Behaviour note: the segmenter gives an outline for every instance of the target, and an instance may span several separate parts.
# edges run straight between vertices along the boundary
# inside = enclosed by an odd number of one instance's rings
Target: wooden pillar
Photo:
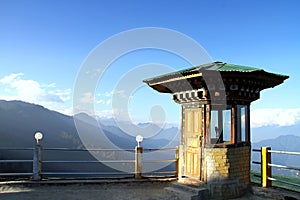
[[[185,128],[185,108],[183,104],[181,106],[181,119],[180,136],[179,154],[179,166],[178,177],[179,179],[185,176],[185,134],[184,136]]]
[[[211,115],[210,110],[211,112],[211,106],[207,104],[205,106],[205,130],[206,128],[205,133],[205,138],[206,144],[211,144],[211,130],[210,126],[211,120],[210,122]]]

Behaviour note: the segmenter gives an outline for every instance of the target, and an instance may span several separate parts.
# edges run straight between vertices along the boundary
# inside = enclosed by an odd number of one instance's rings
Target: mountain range
[[[39,131],[43,133],[44,137],[41,143],[44,148],[70,148],[74,149],[97,148],[105,148],[113,146],[114,149],[134,149],[137,144],[134,134],[128,133],[128,131],[136,132],[136,126],[141,128],[150,127],[150,131],[160,130],[156,134],[146,137],[141,144],[145,148],[160,148],[169,147],[173,148],[179,144],[179,129],[176,127],[165,126],[165,128],[160,128],[150,123],[136,124],[131,124],[128,122],[119,122],[124,128],[126,125],[126,131],[121,129],[114,119],[98,119],[85,113],[80,113],[74,116],[69,116],[53,111],[47,109],[42,106],[18,101],[8,101],[0,100],[0,159],[32,159],[32,151],[23,151],[5,150],[2,148],[32,148],[36,142],[34,138],[35,132]],[[252,147],[254,149],[258,149],[262,146],[270,146],[275,150],[300,152],[300,137],[296,134],[300,134],[300,125],[285,127],[277,127],[273,126],[256,128],[252,129]],[[300,163],[299,156],[283,155],[284,154],[277,155],[273,154],[272,161],[276,164],[299,167]],[[49,152],[42,157],[48,159],[74,159],[74,157],[69,155],[57,154]],[[84,153],[78,153],[75,155],[76,159],[80,158],[84,160],[89,159],[96,159],[88,152]],[[96,170],[97,167],[110,171],[109,167],[100,164],[100,166],[89,167],[89,170]],[[285,170],[277,170],[276,173],[291,175],[295,175],[295,171],[289,172]],[[252,152],[252,160],[260,161],[260,154],[256,152]],[[89,139],[85,141],[78,132],[78,124],[84,132],[83,136]],[[170,154],[162,154],[169,159],[174,159],[174,151]],[[252,170],[260,170],[258,166],[253,165]],[[258,135],[261,138],[269,138],[257,142]],[[57,170],[65,170],[63,164],[61,168],[54,167]],[[109,145],[105,145],[105,141],[109,141]],[[17,167],[8,166],[15,170]],[[29,170],[32,166],[26,166]],[[49,170],[55,169],[49,166]]]
[[[116,126],[113,119],[100,120],[88,115],[84,113],[80,113],[75,116],[69,116],[53,111],[47,109],[41,106],[20,101],[8,101],[0,100],[0,159],[32,159],[32,151],[28,150],[17,151],[11,148],[33,148],[35,143],[34,134],[38,131],[43,133],[43,138],[40,142],[44,149],[51,148],[89,149],[106,149],[108,148],[117,150],[124,149],[134,149],[137,143],[133,135],[128,134]],[[142,143],[143,148],[153,148],[176,147],[179,143],[179,130],[175,127],[171,127],[162,129],[154,135],[145,139]],[[99,159],[95,154],[88,152],[78,152],[74,154],[63,152],[56,152],[49,150],[47,151],[43,150],[43,160],[92,160]],[[74,171],[81,171],[82,167],[71,166],[71,169],[62,164],[58,166],[49,165],[42,168],[47,171],[65,171],[66,169]],[[126,155],[118,155],[115,153],[108,156],[104,152],[96,154],[105,159],[134,159],[134,153]],[[96,165],[94,164],[90,166],[85,165],[85,171],[113,171],[110,167],[100,164]],[[16,171],[20,169],[19,165],[8,164],[4,165],[2,162],[0,170],[9,169],[12,171]],[[171,154],[161,154],[167,159],[174,159],[174,152]],[[22,168],[30,172],[32,165],[23,164]],[[78,124],[84,131],[81,136],[78,132]],[[105,145],[105,141],[110,141],[110,146]],[[149,124],[141,124],[138,126],[149,126]],[[130,128],[134,129],[134,124]],[[89,138],[85,142],[85,138]],[[8,148],[13,150],[6,150]]]
[[[288,135],[292,135],[300,137],[300,123],[295,123],[295,124],[287,126],[277,126],[279,125],[268,126],[256,127],[251,129],[251,134],[252,142],[256,143],[264,140],[273,139],[282,136]]]
[[[80,113],[74,116],[69,116],[53,111],[47,109],[41,106],[20,101],[8,101],[0,100],[0,138],[1,136],[0,147],[16,147],[25,148],[32,147],[35,142],[34,135],[37,131],[42,132],[44,136],[42,143],[44,147],[59,148],[84,148],[84,144],[82,143],[76,126],[73,119],[76,118],[77,123],[81,123],[84,127],[85,134],[94,134],[101,129],[108,138],[119,148],[134,148],[137,144],[134,135],[127,133],[118,127],[114,119],[97,119],[85,113]],[[176,145],[179,143],[179,131],[177,127],[162,128],[156,134],[151,137],[144,139],[143,144],[144,148],[161,148],[165,146],[174,138]],[[129,125],[132,131],[134,131],[135,126],[147,126],[151,124],[147,123],[135,125],[126,122],[120,122]]]
[[[300,137],[293,135],[282,135],[278,137],[277,138],[264,140],[256,143],[252,143],[252,149],[259,149],[262,147],[271,147],[271,150],[283,151],[292,152],[296,152],[300,153]],[[291,155],[285,154],[271,153],[271,163],[279,165],[294,167],[295,167],[299,168],[300,164],[300,156],[298,155]],[[289,170],[278,168],[273,167],[272,170],[274,174],[276,174],[288,176],[299,176],[299,171],[295,170]],[[252,161],[256,161],[260,162],[261,156],[259,152],[252,152]],[[252,164],[252,169],[256,171],[260,171],[260,165],[256,165]]]

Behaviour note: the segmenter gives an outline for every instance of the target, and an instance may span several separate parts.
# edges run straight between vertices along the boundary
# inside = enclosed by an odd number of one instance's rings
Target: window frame
[[[240,145],[250,145],[250,105],[244,104],[233,104],[235,105],[230,104],[225,106],[223,105],[208,105],[207,103],[205,111],[206,137],[206,145],[211,146],[217,146]],[[219,135],[220,139],[217,139],[217,131],[220,126],[222,131]],[[229,120],[224,113],[230,111]],[[230,124],[226,129],[225,125],[226,121],[230,123]],[[228,131],[224,132],[229,129],[229,136]],[[214,127],[218,124],[217,128]],[[224,138],[224,134],[228,134],[225,136]],[[216,131],[215,133],[212,131]],[[211,121],[214,120],[214,122]]]

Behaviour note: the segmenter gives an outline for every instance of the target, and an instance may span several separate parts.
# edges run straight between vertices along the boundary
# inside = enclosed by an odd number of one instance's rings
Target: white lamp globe
[[[141,135],[137,135],[136,138],[137,144],[138,142],[138,147],[140,147],[142,140],[143,142],[143,137]]]
[[[141,135],[137,135],[136,137],[136,141],[139,143],[143,141],[143,137]]]
[[[40,132],[36,132],[34,136],[37,142],[38,143],[41,139],[42,141],[43,136],[44,135]]]

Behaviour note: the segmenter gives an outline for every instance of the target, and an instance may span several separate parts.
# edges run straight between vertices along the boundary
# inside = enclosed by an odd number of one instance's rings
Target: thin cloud
[[[112,98],[116,98],[117,100],[121,99],[124,100],[122,99],[127,99],[128,97],[127,95],[126,95],[124,90],[113,90],[113,91],[101,93],[98,93],[96,96],[96,104],[109,105],[111,105],[112,101]],[[130,96],[129,96],[130,99],[132,97]]]
[[[60,99],[64,102],[71,100],[71,94],[70,96],[71,92],[71,89],[67,89],[63,90],[59,89],[55,89],[57,90],[49,91],[49,94],[54,95],[60,97]]]
[[[111,99],[106,100],[100,99],[96,101],[97,104],[108,105],[112,104],[111,103]]]
[[[251,127],[253,128],[267,126],[290,126],[300,122],[300,108],[295,108],[297,109],[262,109],[252,110],[251,113]]]
[[[111,97],[113,93],[113,91],[110,92],[100,93],[97,94],[97,96],[102,97]]]
[[[110,118],[113,118],[114,117],[113,110],[107,109],[108,110],[104,110],[96,111],[96,115],[101,118],[108,118],[106,119]]]

